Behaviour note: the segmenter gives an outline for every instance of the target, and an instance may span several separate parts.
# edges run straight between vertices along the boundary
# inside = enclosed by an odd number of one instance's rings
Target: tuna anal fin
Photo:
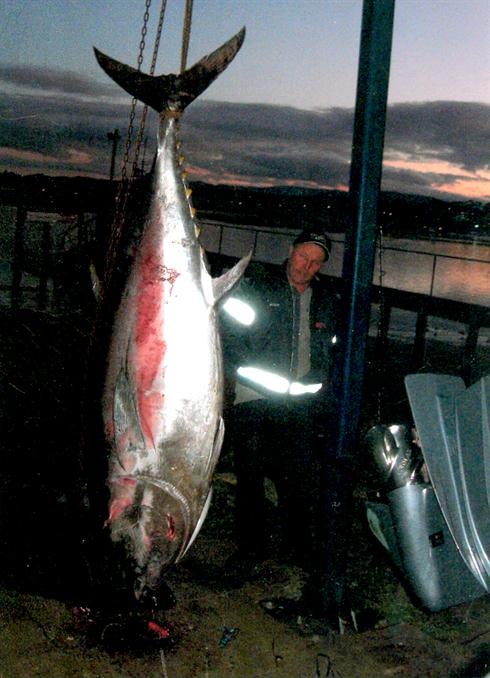
[[[214,469],[220,453],[224,437],[224,422],[222,417],[220,417],[214,440],[213,447],[206,469],[205,474],[209,473],[210,469]],[[208,512],[211,501],[212,493],[212,487],[211,487],[208,494],[194,531],[183,551],[179,556],[176,562],[178,562],[188,551],[198,534],[204,522]]]
[[[244,257],[230,269],[220,276],[212,281],[214,297],[215,302],[219,300],[222,296],[232,289],[232,288],[238,281],[244,272],[252,256],[252,250],[250,253]]]
[[[192,545],[200,531],[203,524],[208,513],[211,501],[212,495],[212,487],[211,487],[208,494],[203,508],[193,533],[190,538],[187,544],[181,554],[180,553],[175,562],[179,562],[184,556],[188,551]]]

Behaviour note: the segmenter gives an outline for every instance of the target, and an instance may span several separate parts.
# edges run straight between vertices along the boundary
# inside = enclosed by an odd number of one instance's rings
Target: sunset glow
[[[440,182],[432,181],[431,186],[442,193],[457,194],[465,198],[471,199],[490,200],[490,170],[481,170],[473,172],[467,170],[461,167],[445,161],[423,160],[419,161],[401,160],[384,160],[383,166],[404,170],[408,170],[423,174],[439,174],[445,176],[452,176],[456,177],[453,182],[443,181]]]
[[[349,184],[363,0],[337,0],[327,3],[310,0],[294,0],[295,12],[287,11],[287,0],[207,0],[195,3],[193,23],[196,27],[189,45],[189,66],[245,25],[248,37],[231,70],[218,79],[185,113],[181,130],[192,179],[241,186],[285,186],[347,191]],[[102,73],[95,59],[92,45],[134,67],[138,49],[141,16],[133,0],[61,3],[57,0],[14,0],[0,5],[0,21],[6,30],[0,49],[0,89],[2,93],[0,171],[109,177],[113,150],[115,154],[115,178],[121,175],[131,100]],[[489,201],[490,191],[488,144],[490,112],[489,0],[466,1],[463,17],[460,0],[397,0],[392,48],[383,171],[383,190],[457,200]],[[181,38],[180,22],[169,2],[165,39],[161,45],[154,73],[177,72]],[[156,114],[150,110],[144,131],[146,158],[139,160],[142,173],[149,170],[156,141]],[[117,128],[121,136],[116,149],[107,138]],[[153,31],[158,9],[151,6],[148,26]],[[141,70],[148,71],[149,41]],[[133,143],[137,133],[138,115],[135,119]],[[82,22],[78,10],[81,3],[84,7]]]

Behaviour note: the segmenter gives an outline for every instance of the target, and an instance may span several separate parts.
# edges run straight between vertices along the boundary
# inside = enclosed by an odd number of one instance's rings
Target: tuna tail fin
[[[94,48],[95,55],[100,66],[111,78],[132,96],[146,104],[160,113],[166,110],[182,111],[210,85],[234,58],[243,43],[246,29],[242,28],[238,33],[216,50],[203,58],[186,71],[177,75],[173,74],[154,76],[146,74],[111,58]]]

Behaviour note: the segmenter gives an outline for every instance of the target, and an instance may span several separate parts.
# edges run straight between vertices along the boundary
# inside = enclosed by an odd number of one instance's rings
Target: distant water
[[[486,243],[462,243],[458,242],[384,238],[381,246],[377,251],[373,278],[373,282],[389,288],[409,291],[430,296],[486,306],[490,306],[490,246]],[[205,247],[213,252],[219,252],[226,255],[240,257],[253,249],[255,259],[269,263],[281,263],[287,256],[289,246],[298,230],[278,230],[244,225],[239,226],[204,220],[202,240]],[[337,277],[341,276],[344,247],[344,234],[330,233],[333,245],[331,258],[322,269],[323,273]]]
[[[485,242],[466,243],[440,240],[436,241],[384,238],[381,249],[377,250],[373,282],[389,288],[411,291],[440,298],[490,306],[490,245]],[[239,257],[253,248],[255,260],[280,264],[287,256],[289,245],[299,230],[289,229],[278,231],[265,227],[239,226],[203,219],[201,241],[208,251]],[[0,285],[10,285],[10,265],[13,255],[16,208],[0,206]],[[41,215],[29,213],[26,225],[26,252],[32,258],[39,251],[41,239],[40,219],[52,222],[55,246],[62,247],[60,238],[69,224],[66,217],[59,215]],[[429,321],[427,338],[446,340],[456,344],[464,344],[467,328],[462,324],[431,317]],[[413,341],[416,313],[393,308],[389,334],[402,341]],[[326,274],[340,277],[344,245],[344,234],[330,233],[333,244],[332,256],[322,270]],[[490,329],[481,328],[479,341],[484,345],[490,344]],[[376,333],[378,308],[373,307],[371,334]],[[9,294],[3,291],[0,295],[0,305],[9,303]],[[29,276],[28,285],[35,285],[35,279]]]
[[[440,240],[436,241],[406,239],[384,238],[381,247],[377,249],[373,282],[384,287],[414,292],[440,298],[486,306],[490,306],[490,245],[485,242],[466,243]],[[278,264],[286,259],[289,246],[298,231],[287,229],[279,231],[261,227],[231,225],[209,220],[203,222],[202,242],[207,250],[231,256],[241,257],[253,248],[255,260]],[[427,338],[451,343],[461,347],[465,344],[468,329],[464,324],[435,317],[428,317]],[[390,325],[390,338],[413,343],[417,313],[393,308]],[[330,233],[333,245],[332,255],[321,272],[336,277],[341,277],[344,244],[344,234]],[[370,334],[374,337],[377,333],[379,309],[373,304]],[[478,342],[482,346],[490,346],[490,328],[481,328]]]

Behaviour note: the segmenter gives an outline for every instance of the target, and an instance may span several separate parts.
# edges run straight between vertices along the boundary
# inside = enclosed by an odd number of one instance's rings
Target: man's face
[[[290,248],[287,269],[287,273],[289,281],[293,286],[307,287],[321,267],[325,260],[325,253],[323,248],[316,244],[312,243],[302,243]]]

